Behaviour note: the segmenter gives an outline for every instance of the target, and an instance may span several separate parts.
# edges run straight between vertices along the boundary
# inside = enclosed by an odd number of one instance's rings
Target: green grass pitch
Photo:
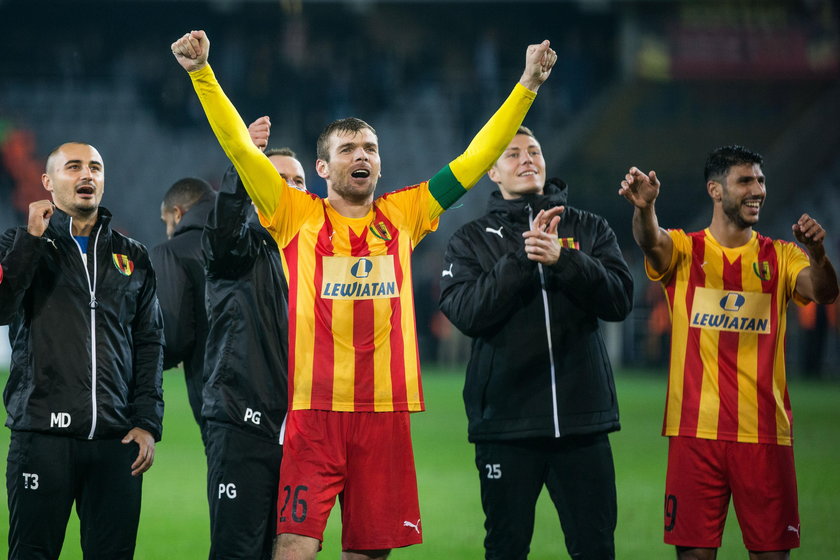
[[[427,412],[413,416],[413,431],[425,544],[394,551],[393,559],[471,560],[483,558],[483,517],[479,503],[477,471],[474,466],[472,446],[466,441],[466,421],[461,401],[462,372],[426,368],[424,378]],[[182,374],[178,371],[165,372],[166,413],[164,439],[157,447],[155,464],[145,477],[143,506],[136,556],[137,560],[206,559],[209,535],[205,489],[206,469],[198,431],[189,412]],[[619,516],[616,538],[617,558],[632,560],[673,559],[673,549],[662,543],[664,473],[667,441],[659,435],[664,397],[664,374],[623,371],[616,373],[623,429],[611,437],[616,462]],[[796,433],[796,451],[803,547],[792,554],[794,558],[822,559],[836,556],[840,510],[840,385],[792,380],[791,387]],[[545,492],[540,498],[530,560],[567,558],[557,517]],[[718,559],[723,560],[747,558],[732,510]],[[78,541],[78,519],[72,514],[61,560],[82,559]],[[340,532],[335,512],[329,524],[321,558],[339,558]],[[0,556],[7,556],[8,514],[5,497],[0,506]],[[0,429],[0,470],[4,475],[9,431]],[[0,379],[5,384],[6,373]]]

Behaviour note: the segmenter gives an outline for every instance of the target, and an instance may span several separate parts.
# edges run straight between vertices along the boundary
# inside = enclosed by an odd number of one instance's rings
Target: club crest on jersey
[[[131,276],[134,270],[134,262],[129,259],[127,255],[113,253],[112,258],[113,262],[118,271],[125,276]]]
[[[369,225],[369,231],[376,237],[385,241],[391,241],[392,239],[391,235],[387,227],[384,222],[380,221],[380,222],[373,224]]]
[[[558,242],[562,248],[579,250],[580,246],[579,242],[572,237],[568,237],[564,238],[558,238]]]
[[[755,274],[759,278],[764,281],[770,281],[772,277],[772,271],[769,262],[765,261],[753,263],[753,270]]]

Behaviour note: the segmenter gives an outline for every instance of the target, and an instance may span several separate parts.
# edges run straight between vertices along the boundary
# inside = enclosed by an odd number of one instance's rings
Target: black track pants
[[[71,509],[75,501],[80,522],[82,551],[86,560],[111,560],[132,559],[134,552],[141,505],[142,476],[132,477],[130,466],[137,457],[139,448],[136,443],[122,444],[119,439],[87,440],[30,432],[12,431],[7,463],[6,477],[10,517],[9,558],[13,560],[58,559],[61,550]]]
[[[479,472],[486,530],[485,547],[487,560],[523,560],[527,558],[534,527],[535,506],[540,492],[545,485],[557,510],[569,555],[576,560],[609,560],[614,558],[614,536],[617,514],[614,466],[607,434],[552,439],[547,438],[476,443],[476,464]]]

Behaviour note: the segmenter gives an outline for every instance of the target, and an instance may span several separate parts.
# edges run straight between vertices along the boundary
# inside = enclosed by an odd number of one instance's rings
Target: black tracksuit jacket
[[[288,319],[287,288],[280,255],[275,241],[257,220],[251,201],[232,166],[226,174],[204,231],[203,242],[207,265],[207,311],[210,325],[205,359],[207,380],[204,389],[203,420],[224,423],[277,442],[286,412],[288,399],[287,375]]]
[[[601,216],[566,206],[558,228],[558,237],[579,244],[579,249],[563,249],[556,265],[544,267],[526,258],[522,233],[529,229],[529,220],[543,209],[566,204],[567,186],[555,178],[545,185],[545,195],[527,195],[515,200],[504,200],[498,192],[492,193],[487,214],[459,229],[449,241],[441,281],[441,309],[454,325],[473,339],[463,395],[469,422],[469,438],[471,442],[603,433],[620,429],[617,399],[611,367],[599,328],[599,320],[621,321],[629,314],[632,306],[633,280],[610,227]]]
[[[82,259],[79,246],[71,234],[71,217],[56,208],[42,237],[31,236],[24,227],[7,230],[0,241],[0,257],[5,274],[0,290],[0,324],[8,324],[12,349],[11,373],[3,394],[8,415],[6,425],[11,429],[90,439],[123,437],[132,427],[144,428],[160,441],[164,406],[162,398],[162,320],[155,289],[155,276],[145,247],[109,228],[110,213],[100,206],[98,220],[88,240],[87,263]]]
[[[171,369],[183,362],[189,402],[196,422],[200,424],[203,386],[205,343],[208,331],[208,325],[205,308],[205,264],[202,249],[202,232],[208,216],[214,205],[215,196],[207,195],[195,203],[183,216],[176,228],[171,239],[152,248],[150,256],[157,275],[157,292],[164,320],[164,369]]]

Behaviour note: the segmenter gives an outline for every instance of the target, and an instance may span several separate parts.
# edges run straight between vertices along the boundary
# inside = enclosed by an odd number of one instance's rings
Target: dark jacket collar
[[[216,195],[212,194],[206,194],[195,203],[183,216],[174,230],[173,237],[177,236],[186,231],[195,229],[199,230],[203,230],[210,212],[214,208]]]
[[[70,225],[71,221],[71,217],[66,213],[56,207],[53,214],[50,219],[50,224],[48,227],[59,234],[71,235]],[[94,232],[101,227],[106,234],[112,217],[111,212],[103,206],[99,206],[98,211],[97,220],[92,232]]]
[[[568,188],[565,182],[557,178],[551,178],[546,181],[543,194],[526,194],[519,198],[508,200],[503,198],[500,191],[492,192],[488,204],[488,213],[506,213],[509,218],[518,221],[523,219],[527,221],[530,211],[534,214],[542,210],[561,205],[565,205],[567,201]]]

